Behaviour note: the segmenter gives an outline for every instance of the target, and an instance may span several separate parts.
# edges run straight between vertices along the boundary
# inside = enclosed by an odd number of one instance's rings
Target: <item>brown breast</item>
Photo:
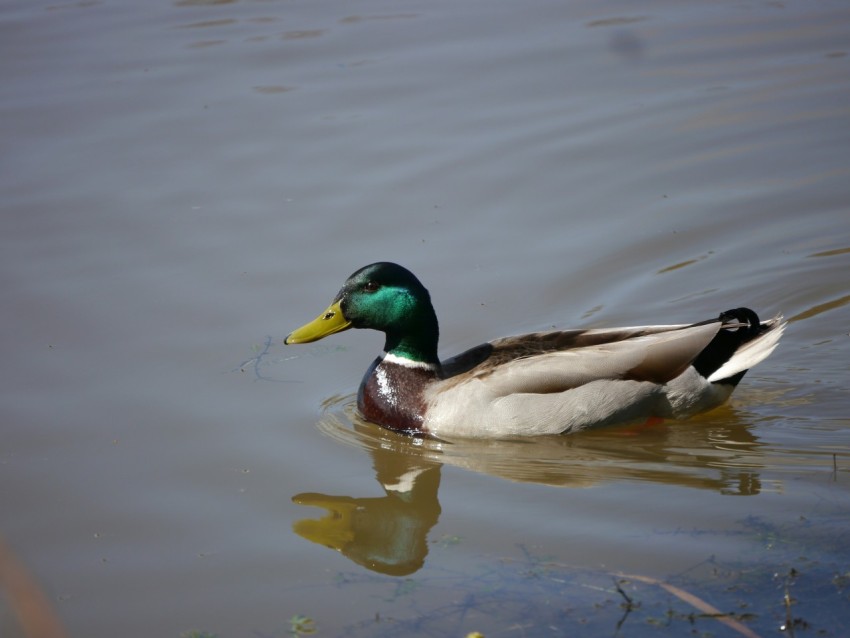
[[[421,432],[425,409],[424,390],[427,385],[438,378],[438,370],[421,367],[410,367],[378,358],[370,367],[363,379],[358,394],[358,408],[366,419],[393,430],[410,433]]]

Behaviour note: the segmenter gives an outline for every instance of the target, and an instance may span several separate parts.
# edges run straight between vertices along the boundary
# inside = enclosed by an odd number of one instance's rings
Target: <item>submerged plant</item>
[[[289,634],[294,637],[315,634],[317,630],[314,619],[303,615],[297,614],[289,619],[290,627]]]

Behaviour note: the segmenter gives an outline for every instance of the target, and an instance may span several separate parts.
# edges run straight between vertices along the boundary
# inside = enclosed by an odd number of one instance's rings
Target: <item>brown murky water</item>
[[[0,536],[33,576],[70,636],[176,636],[197,630],[223,637],[304,633],[313,621],[321,636],[608,635],[775,633],[784,624],[836,637],[849,625],[850,407],[850,15],[842,2],[670,3],[574,2],[365,3],[266,1],[59,2],[7,1],[0,10],[2,140],[0,239],[3,347],[0,447]],[[785,338],[771,358],[748,374],[730,405],[691,421],[527,441],[438,443],[407,440],[357,420],[351,395],[382,342],[378,334],[348,332],[311,346],[283,347],[282,337],[324,308],[348,273],[384,258],[408,265],[432,291],[447,356],[490,338],[545,328],[695,322],[741,304],[791,319]],[[0,636],[25,636],[8,588],[0,599]],[[677,591],[707,602],[742,626],[723,624]]]

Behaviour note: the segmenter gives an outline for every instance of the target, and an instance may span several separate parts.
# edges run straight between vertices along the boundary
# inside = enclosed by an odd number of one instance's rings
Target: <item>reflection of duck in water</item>
[[[438,325],[428,292],[411,272],[395,264],[383,262],[366,266],[349,277],[329,308],[319,318],[288,335],[286,344],[306,343],[352,327],[378,329],[386,334],[384,353],[369,368],[360,387],[357,406],[366,418],[392,430],[446,437],[490,438],[565,433],[603,425],[649,418],[685,418],[723,404],[748,369],[772,353],[786,325],[779,316],[761,323],[753,311],[743,308],[723,312],[718,318],[689,325],[659,325],[609,329],[559,331],[504,338],[483,344],[442,363],[437,359]]]
[[[326,509],[326,515],[294,522],[293,531],[310,541],[331,548],[371,571],[398,576],[412,574],[422,567],[428,552],[428,535],[442,513],[438,495],[443,464],[511,480],[578,489],[619,481],[627,482],[642,481],[711,491],[731,495],[752,495],[760,493],[761,444],[750,433],[748,424],[728,413],[724,419],[695,424],[657,425],[650,428],[633,427],[582,433],[572,437],[548,436],[510,440],[461,439],[451,442],[409,437],[347,415],[343,417],[331,411],[326,413],[319,426],[326,435],[368,451],[385,496],[371,497],[301,493],[291,498],[296,504]]]
[[[686,423],[656,423],[649,426],[636,424],[613,429],[601,428],[566,436],[554,435],[508,439],[455,439],[451,441],[407,436],[366,421],[359,417],[350,397],[339,397],[328,406],[318,426],[324,434],[340,443],[366,451],[372,456],[377,478],[384,485],[392,484],[385,477],[404,474],[411,478],[423,466],[447,465],[516,482],[531,483],[577,489],[593,487],[609,483],[638,481],[713,491],[733,495],[752,495],[761,492],[760,474],[766,463],[764,446],[752,432],[754,416],[727,406]]]
[[[427,534],[436,523],[441,511],[437,496],[440,479],[440,465],[388,451],[374,454],[376,476],[387,494],[382,497],[360,498],[309,493],[298,494],[292,498],[296,504],[325,508],[329,513],[319,520],[307,519],[296,522],[293,527],[294,531],[308,540],[339,551],[353,561],[373,571],[398,576],[410,574],[421,568],[427,554]]]

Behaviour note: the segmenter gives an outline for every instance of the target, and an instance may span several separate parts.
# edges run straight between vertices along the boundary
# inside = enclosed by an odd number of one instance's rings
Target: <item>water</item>
[[[840,2],[634,4],[617,2],[317,3],[282,1],[8,2],[0,10],[2,140],[0,239],[3,345],[0,457],[0,534],[40,584],[70,636],[175,636],[201,629],[223,637],[285,634],[296,614],[313,618],[321,635],[504,635],[605,635],[696,631],[738,634],[658,585],[632,578],[620,586],[640,606],[625,614],[614,580],[625,574],[672,583],[767,636],[794,617],[831,636],[849,624],[847,531],[850,527],[850,426],[846,388],[850,345],[850,80],[850,15]],[[382,342],[378,334],[348,332],[310,346],[283,347],[281,338],[325,308],[346,276],[362,265],[386,258],[409,266],[432,291],[446,356],[498,336],[548,328],[694,322],[742,304],[792,321],[776,353],[746,376],[730,405],[686,423],[516,442],[416,443],[357,421],[351,395]],[[8,596],[0,598],[0,635],[24,636]],[[385,486],[417,486],[408,499]]]

